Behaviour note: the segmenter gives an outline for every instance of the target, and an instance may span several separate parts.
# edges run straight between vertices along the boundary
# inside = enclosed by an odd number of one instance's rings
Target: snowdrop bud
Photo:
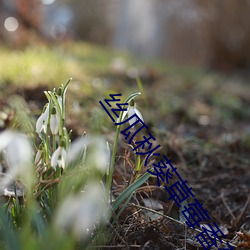
[[[45,106],[41,115],[38,119],[36,125],[36,131],[37,133],[41,133],[43,131],[45,134],[47,131],[47,127],[49,116],[49,104],[45,104],[47,105]]]
[[[51,165],[55,170],[57,166],[63,169],[64,169],[66,164],[67,158],[67,153],[64,147],[65,147],[64,142],[62,141],[52,155],[51,160]]]
[[[108,216],[109,212],[108,205],[104,198],[105,196],[104,191],[100,183],[96,182],[86,187],[84,191],[79,195],[72,195],[65,199],[57,212],[55,222],[55,227],[60,231],[66,233],[72,233],[77,239],[81,240],[85,240],[90,237],[94,229],[98,224],[103,223],[108,220]]]
[[[59,124],[59,119],[57,111],[55,107],[53,107],[52,110],[50,118],[50,129],[52,134],[54,135],[58,134],[59,128],[60,122]]]
[[[62,96],[62,87],[59,87],[57,90],[57,94],[58,96]]]
[[[40,162],[41,158],[42,160],[43,150],[43,144],[42,143],[40,144],[35,157],[35,164],[41,163]]]

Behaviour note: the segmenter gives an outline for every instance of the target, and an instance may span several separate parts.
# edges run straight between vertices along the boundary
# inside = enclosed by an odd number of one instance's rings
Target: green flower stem
[[[146,108],[150,107],[150,105],[147,97],[146,96],[145,94],[144,96],[144,90],[142,82],[140,78],[138,77],[136,77],[137,87],[138,85],[139,90],[142,94],[142,95],[145,105]],[[149,112],[148,115],[151,123],[154,124],[154,120],[153,117],[152,112]]]
[[[65,85],[64,87],[63,85],[62,94],[62,127],[66,126],[65,125],[65,99],[66,93],[68,86],[72,79],[71,77]]]
[[[136,173],[138,173],[140,171],[141,167],[141,162],[140,155],[136,155]]]
[[[52,135],[52,141],[53,145],[52,143],[53,151],[53,153],[56,149],[56,135]]]
[[[112,185],[112,180],[114,169],[115,162],[115,158],[117,150],[118,141],[120,130],[120,125],[118,125],[116,129],[116,134],[114,142],[114,146],[112,154],[111,162],[108,175],[107,186],[107,192],[108,194],[110,190]],[[120,122],[122,117],[122,113],[123,113],[122,111],[119,117],[119,120],[118,121]]]
[[[111,189],[113,177],[114,168],[115,164],[115,160],[117,149],[118,141],[120,130],[121,125],[117,125],[116,132],[115,141],[114,139],[114,144],[111,161],[110,165],[109,172],[107,180],[107,193],[108,195]],[[133,94],[132,94],[128,97],[127,98],[124,102],[124,103],[128,103],[132,100],[137,96],[141,94],[142,93],[138,92]],[[118,123],[120,123],[122,118],[123,112],[120,112],[119,118],[118,119]]]
[[[64,126],[63,129],[63,137],[65,140],[65,149],[69,149],[70,144],[71,140],[70,141],[70,136],[66,128]]]

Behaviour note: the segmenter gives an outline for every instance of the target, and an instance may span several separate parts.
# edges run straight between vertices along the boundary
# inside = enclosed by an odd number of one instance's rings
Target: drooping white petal
[[[44,113],[42,113],[38,119],[36,123],[36,132],[39,133],[42,131],[42,127],[44,122]]]
[[[39,133],[43,131],[44,131],[45,134],[47,130],[48,119],[49,117],[49,106],[48,104],[45,110],[40,116],[37,121],[36,126],[36,132]]]
[[[49,112],[50,106],[48,103],[47,105],[44,113],[45,119],[48,119],[49,115]]]
[[[134,107],[130,107],[128,111],[128,116],[129,118],[133,116],[136,112],[135,113],[135,108]],[[135,117],[133,117],[133,118],[129,120],[129,124],[131,125],[136,122],[137,118]]]
[[[138,117],[143,121],[144,121],[142,115],[139,110],[135,108],[135,112]]]
[[[40,161],[42,156],[43,150],[41,150],[39,149],[36,154],[35,158],[35,162],[36,164]]]
[[[61,147],[59,146],[54,152],[52,155],[51,160],[51,165],[53,168],[57,168],[56,167],[58,163],[58,159],[61,153]]]
[[[43,131],[46,135],[47,132],[47,127],[48,123],[44,120],[41,130],[41,133]]]
[[[65,167],[67,159],[67,153],[65,149],[63,148],[61,149],[60,160],[58,160],[58,165],[60,168],[65,169]]]
[[[59,167],[64,169],[66,164],[67,158],[67,153],[65,149],[63,148],[65,147],[59,146],[52,155],[51,160],[51,166],[54,168],[56,168],[57,164]]]
[[[58,115],[56,114],[52,114],[50,118],[50,129],[52,134],[54,135],[58,134],[59,128],[59,122]]]
[[[126,116],[128,113],[128,108],[125,112],[124,110],[121,121],[123,121]],[[119,119],[119,118],[118,117],[118,119]]]

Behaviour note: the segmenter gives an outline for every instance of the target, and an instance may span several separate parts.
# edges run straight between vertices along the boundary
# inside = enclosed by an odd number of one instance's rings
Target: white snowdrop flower
[[[51,165],[54,169],[55,168],[58,166],[63,169],[64,169],[66,164],[67,158],[67,153],[65,149],[63,144],[61,145],[59,145],[57,149],[56,149],[52,155],[51,160]]]
[[[37,133],[41,133],[43,131],[45,134],[47,131],[47,127],[49,116],[49,104],[46,104],[45,108],[40,116],[37,121],[36,126],[36,131]]]
[[[55,107],[53,107],[51,112],[50,121],[50,129],[52,134],[54,135],[58,134],[60,124],[59,120],[59,116],[57,111]]]
[[[41,158],[42,160],[43,150],[43,146],[44,145],[40,144],[35,157],[35,164],[40,164]]]
[[[20,133],[15,132],[7,130],[0,134],[0,152],[2,152],[5,160],[8,165],[7,175],[9,179],[1,180],[1,188],[7,185],[11,181],[17,177],[21,177],[25,182],[27,186],[31,185],[33,177],[32,166],[32,156],[33,158],[32,148],[30,142],[26,136]]]
[[[62,232],[67,233],[72,233],[77,239],[84,240],[91,236],[91,234],[96,226],[101,223],[105,223],[108,218],[109,213],[108,204],[106,200],[104,199],[105,195],[103,188],[99,182],[94,182],[87,186],[83,192],[78,195],[72,195],[65,199],[62,204],[57,211],[55,220],[55,224],[56,229]]]
[[[75,161],[79,156],[86,156],[88,162],[87,166],[93,166],[97,169],[102,172],[106,172],[109,166],[110,160],[110,151],[108,147],[107,148],[107,143],[102,137],[98,136],[95,136],[97,137],[87,135],[82,138],[77,139],[77,140],[72,143],[69,149],[68,157],[69,163],[71,163]],[[83,154],[83,153],[88,147],[88,153],[87,155]],[[83,162],[86,158],[82,158]]]
[[[136,107],[134,100],[131,100],[131,101],[127,110],[125,111],[124,112],[122,118],[122,122],[127,115],[128,117],[129,118],[135,114],[143,121],[144,121],[142,115],[138,109]],[[130,125],[136,122],[137,118],[135,117],[133,117],[133,118],[129,120],[129,123]]]

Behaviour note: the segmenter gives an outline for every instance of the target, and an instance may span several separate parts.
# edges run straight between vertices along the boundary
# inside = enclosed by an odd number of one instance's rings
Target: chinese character
[[[160,183],[159,178],[164,182],[164,180],[163,176],[167,177],[166,178],[167,183],[169,184],[169,179],[172,179],[173,175],[173,174],[170,173],[170,169],[168,168],[167,167],[162,160],[157,163],[159,164],[153,164],[154,168],[154,172],[149,171],[151,170],[146,170],[150,173],[155,176],[157,176],[158,187],[159,185],[160,187]],[[162,169],[167,169],[166,173],[164,173]]]
[[[129,117],[125,120],[121,122],[116,122],[115,125],[121,125],[125,123],[131,119],[137,118],[136,119],[129,127],[128,127],[122,131],[121,130],[121,134],[125,135],[125,137],[126,141],[129,137],[131,133],[131,131],[129,131],[129,129],[134,127],[137,123],[141,123],[143,125],[138,129],[137,129],[135,133],[131,136],[129,142],[127,143],[131,144],[133,139],[138,132],[144,128],[148,129],[147,125],[141,120],[137,114],[133,114],[133,115]]]
[[[182,213],[187,220],[186,222],[187,226],[192,227],[194,230],[196,225],[197,226],[199,227],[199,223],[202,222],[202,218],[204,220],[210,219],[209,215],[207,214],[207,210],[204,210],[203,205],[204,204],[200,204],[198,200],[195,198],[196,203],[188,204],[188,207],[184,206],[184,210],[182,210]]]
[[[122,112],[120,111],[125,111],[128,109],[124,107],[121,107],[129,104],[127,103],[116,103],[116,104],[118,108],[112,108],[111,110],[116,116],[118,119],[119,115],[117,113],[118,111]],[[119,99],[113,98],[116,96],[121,96],[121,94],[110,94],[110,97],[113,99],[106,99],[104,100],[109,107],[111,107],[110,101],[111,102],[117,102],[121,100]],[[115,121],[115,120],[107,109],[101,101],[99,101],[99,102],[104,109],[105,111],[109,116],[114,123]]]
[[[202,226],[203,231],[200,233],[195,237],[200,243],[205,250],[208,249],[213,246],[217,247],[217,239],[222,243],[223,243],[218,234],[219,232],[224,238],[225,236],[221,230],[218,227],[214,221],[213,224],[216,227],[217,231],[208,223],[206,226]]]
[[[180,183],[180,181],[178,181],[176,182],[168,188],[166,185],[165,188],[168,192],[170,196],[168,200],[169,200],[173,199],[180,208],[180,203],[187,199],[189,197],[189,193],[193,198],[194,196],[192,192],[191,193],[192,188],[188,188],[187,184],[186,186],[187,181]]]
[[[161,146],[159,145],[149,151],[145,152],[136,152],[136,154],[141,155],[147,155],[146,159],[145,160],[144,166],[148,166],[147,165],[148,158],[152,155],[156,155],[158,156],[161,154],[159,153],[152,153],[155,151]]]

